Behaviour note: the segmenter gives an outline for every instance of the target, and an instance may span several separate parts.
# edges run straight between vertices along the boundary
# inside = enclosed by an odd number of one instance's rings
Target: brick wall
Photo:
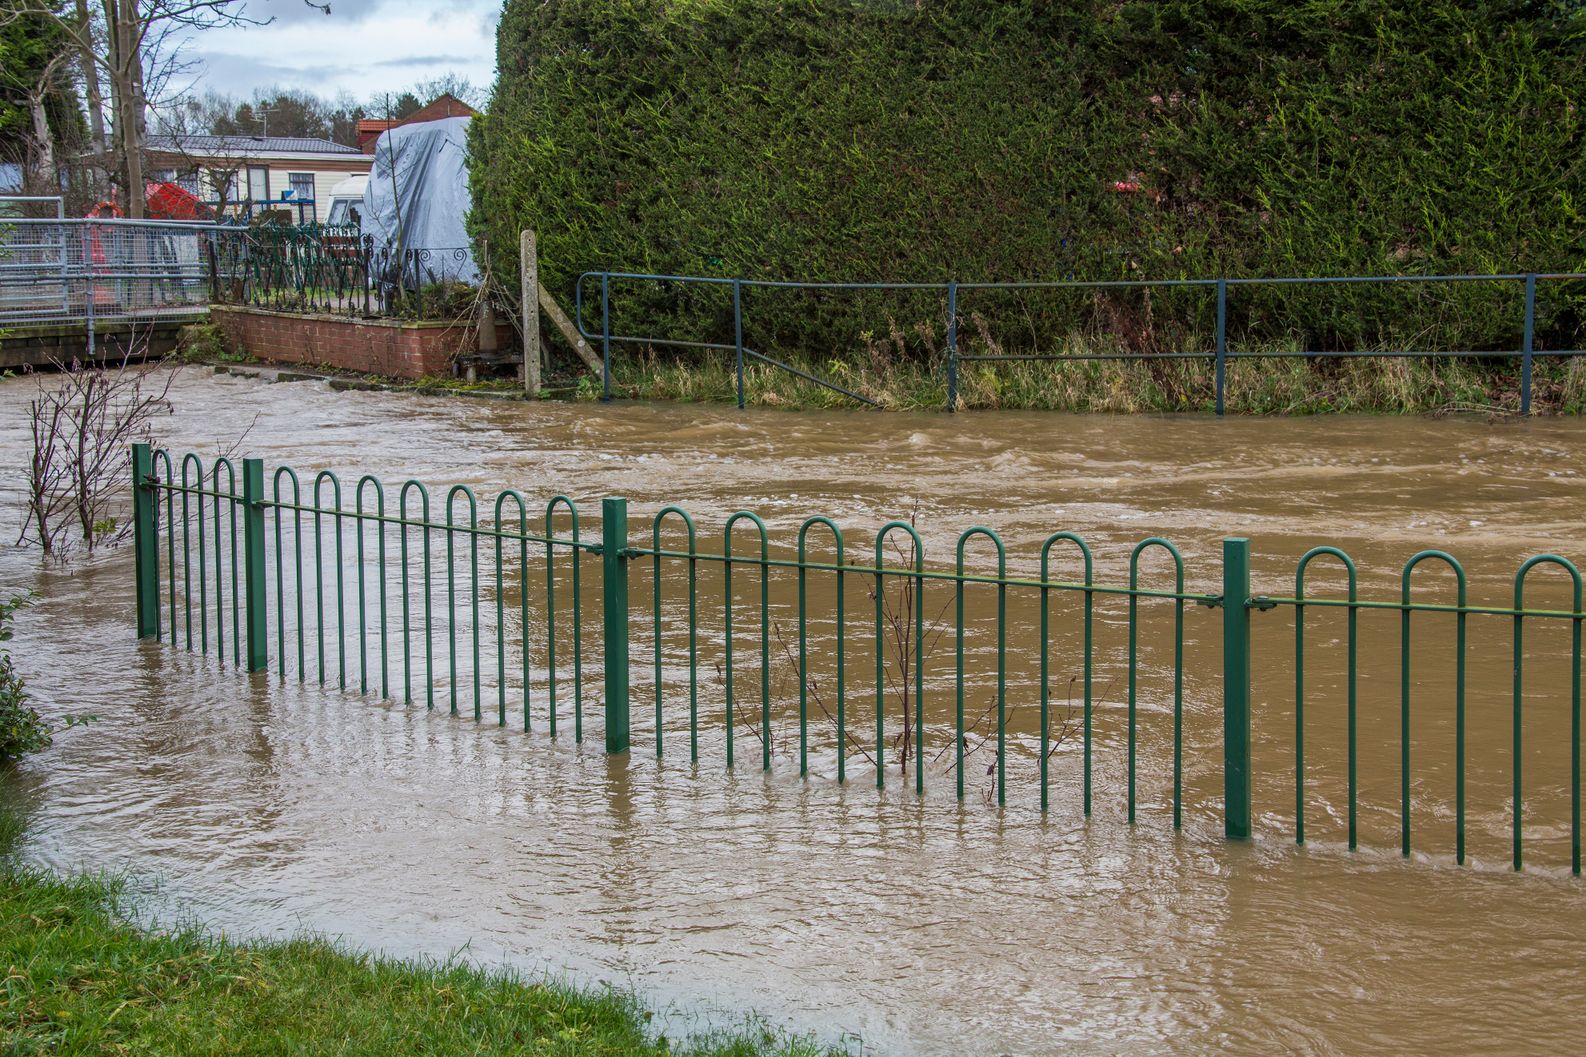
[[[211,321],[224,333],[228,349],[267,362],[323,366],[396,378],[415,379],[426,376],[450,376],[453,355],[475,351],[475,329],[461,324],[429,321],[351,320],[342,317],[276,312],[216,305],[211,307]],[[513,339],[510,325],[498,325],[498,347],[509,348]]]

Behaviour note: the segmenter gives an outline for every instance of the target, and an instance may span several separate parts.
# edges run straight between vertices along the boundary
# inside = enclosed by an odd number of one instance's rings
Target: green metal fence
[[[1206,787],[1196,805],[1216,814],[1228,839],[1253,835],[1252,721],[1267,721],[1252,705],[1252,613],[1293,610],[1293,696],[1294,839],[1307,841],[1307,614],[1338,609],[1346,612],[1347,843],[1358,846],[1358,617],[1363,613],[1399,613],[1397,821],[1402,855],[1411,854],[1413,641],[1424,620],[1436,614],[1455,622],[1455,858],[1467,862],[1466,663],[1468,618],[1508,620],[1513,676],[1510,823],[1513,868],[1522,867],[1525,630],[1536,620],[1570,626],[1570,864],[1581,872],[1580,768],[1581,574],[1569,560],[1549,553],[1524,561],[1513,579],[1513,606],[1469,605],[1465,570],[1451,554],[1424,549],[1403,565],[1398,599],[1360,599],[1356,564],[1340,547],[1318,546],[1297,560],[1291,595],[1254,592],[1248,539],[1224,539],[1215,591],[1189,591],[1185,556],[1170,540],[1150,536],[1130,549],[1126,583],[1099,583],[1092,547],[1075,532],[1053,532],[1040,547],[1037,575],[1010,576],[1007,546],[994,530],[976,525],[958,536],[952,568],[929,567],[918,527],[897,519],[866,535],[860,560],[835,519],[808,516],[786,550],[774,550],[767,522],[748,510],[728,516],[713,547],[688,511],[671,504],[635,522],[622,498],[603,500],[597,532],[573,498],[558,494],[541,507],[509,488],[486,505],[463,483],[434,494],[419,480],[401,483],[393,505],[381,480],[365,474],[350,489],[329,469],[308,478],[255,460],[204,459],[134,445],[137,632],[254,672],[345,689],[563,736],[570,707],[574,741],[585,740],[586,696],[598,703],[606,750],[625,753],[636,740],[661,758],[682,735],[692,764],[716,754],[732,769],[744,736],[758,740],[760,769],[772,770],[777,725],[795,727],[799,775],[810,776],[813,752],[834,762],[836,782],[848,782],[854,755],[867,757],[878,790],[893,768],[919,795],[940,778],[965,799],[967,757],[993,744],[985,798],[1005,804],[1015,763],[1037,784],[1041,812],[1052,809],[1052,764],[1073,723],[1078,810],[1089,817],[1096,799],[1097,627],[1102,606],[1126,629],[1123,810],[1136,822],[1142,715],[1171,713],[1171,827],[1184,826],[1187,764],[1220,772],[1221,795]],[[1185,733],[1186,676],[1204,684],[1222,722],[1212,737],[1192,742]],[[1568,576],[1573,602],[1569,609],[1527,608],[1525,585],[1541,565]],[[1455,604],[1416,601],[1411,576],[1425,563],[1447,567],[1458,581]],[[1307,574],[1324,558],[1348,576],[1343,598],[1307,594]],[[1197,637],[1215,638],[1222,670],[1186,659],[1186,620],[1193,616]],[[1054,652],[1054,603],[1063,598],[1074,626],[1069,653]],[[1033,734],[1010,723],[1010,694],[1033,700],[1039,716]],[[586,641],[585,591],[599,589],[599,634]],[[1076,665],[1065,713],[1055,666]],[[773,670],[780,656],[796,687],[774,693]],[[927,665],[940,641],[950,645],[951,666]],[[938,612],[927,614],[927,589],[950,595]],[[647,666],[654,681],[634,693],[633,676]],[[982,718],[969,722],[969,701],[987,702]],[[1012,665],[1029,666],[1032,675],[1013,686]],[[649,592],[630,588],[631,576],[650,577]],[[1017,629],[1010,620],[1010,599],[1022,605]],[[965,616],[973,592],[979,616]]]
[[[211,302],[287,311],[343,315],[352,317],[403,316],[414,318],[451,318],[469,306],[476,273],[470,247],[394,249],[377,245],[355,225],[284,224],[212,227],[205,248]]]

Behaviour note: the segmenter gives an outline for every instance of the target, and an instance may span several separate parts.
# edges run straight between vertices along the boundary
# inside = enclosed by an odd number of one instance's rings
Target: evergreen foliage
[[[86,131],[77,94],[72,86],[71,67],[56,70],[45,84],[51,61],[70,45],[66,35],[57,22],[43,15],[8,11],[0,4],[0,162],[26,163],[31,160],[34,131],[29,102],[31,95],[44,89],[44,111],[58,150],[67,151],[81,147]]]
[[[498,35],[498,83],[472,138],[473,223],[510,275],[520,227],[538,229],[542,280],[563,297],[586,268],[807,280],[1027,280],[1575,271],[1585,268],[1586,14],[1575,0],[739,0],[507,0]],[[1522,286],[1510,284],[1238,289],[1230,300],[1230,329],[1245,346],[1516,348],[1520,342]],[[972,294],[964,302],[966,340],[1042,349],[1075,332],[1107,333],[1137,351],[1208,346],[1215,299],[1199,291]],[[754,291],[745,295],[752,346],[850,353],[894,322],[919,334],[915,355],[940,342],[940,294],[838,295]],[[615,289],[615,331],[730,342],[730,299],[722,288]],[[1538,347],[1580,347],[1585,289],[1545,285],[1538,307]]]
[[[0,603],[0,762],[47,748],[52,741],[50,728],[29,705],[22,677],[15,669],[8,644],[12,637],[11,623],[14,613],[29,601],[28,596],[14,596]]]

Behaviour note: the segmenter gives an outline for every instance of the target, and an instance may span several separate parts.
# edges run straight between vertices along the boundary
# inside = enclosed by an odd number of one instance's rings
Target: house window
[[[233,170],[215,169],[209,171],[209,181],[215,199],[221,204],[233,203],[238,200],[237,187],[237,173]]]
[[[296,200],[314,200],[314,177],[312,173],[293,172],[288,174],[291,197]]]
[[[260,166],[250,166],[248,170],[248,198],[255,202],[261,202],[268,201],[270,197],[268,168]]]

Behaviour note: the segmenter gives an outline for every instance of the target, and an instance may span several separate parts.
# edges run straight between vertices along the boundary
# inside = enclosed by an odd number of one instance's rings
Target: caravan
[[[340,181],[331,189],[329,210],[325,222],[327,226],[338,226],[361,227],[363,203],[368,181],[368,175],[356,175]]]

